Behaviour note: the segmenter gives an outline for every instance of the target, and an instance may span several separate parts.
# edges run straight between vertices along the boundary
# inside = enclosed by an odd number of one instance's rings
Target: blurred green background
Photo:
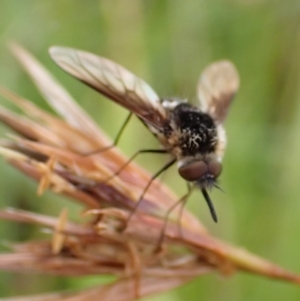
[[[226,122],[226,128],[229,142],[224,161],[224,169],[220,184],[225,192],[213,191],[212,196],[221,220],[217,225],[213,223],[200,193],[194,193],[187,206],[199,216],[208,229],[218,237],[244,247],[300,274],[300,199],[300,91],[299,87],[300,61],[300,1],[254,0],[185,0],[126,0],[87,1],[77,0],[49,1],[41,0],[0,0],[0,83],[45,108],[50,110],[22,70],[10,54],[6,44],[11,40],[16,40],[38,57],[58,78],[82,106],[111,137],[115,136],[126,115],[126,111],[69,77],[57,68],[48,57],[47,50],[50,45],[63,45],[91,51],[114,60],[144,79],[162,96],[179,96],[188,99],[192,102],[196,100],[196,83],[201,70],[212,61],[226,58],[235,62],[241,77],[241,88],[233,104]],[[145,300],[287,300],[300,300],[300,287],[240,273],[228,279],[215,275],[199,278],[184,287]],[[49,193],[36,197],[36,184],[9,166],[1,158],[0,163],[0,207],[11,206],[56,215],[63,206],[75,206],[69,201]],[[0,272],[0,297],[29,294],[68,289],[77,289],[104,282],[106,278],[99,277],[73,278],[61,278]],[[139,148],[155,147],[157,143],[138,120],[133,120],[122,137],[120,147],[129,155]],[[46,236],[34,227],[0,221],[0,236],[2,241],[25,241],[30,238],[41,238]],[[184,193],[185,186],[174,167],[163,179],[180,195]],[[164,160],[153,155],[146,155],[137,161],[154,172]],[[8,131],[0,125],[1,137]],[[0,105],[10,106],[2,97]]]

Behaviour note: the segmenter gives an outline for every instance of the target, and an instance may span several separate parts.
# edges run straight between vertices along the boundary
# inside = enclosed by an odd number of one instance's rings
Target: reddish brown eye
[[[186,165],[179,168],[179,173],[185,180],[190,181],[195,181],[202,177],[208,171],[208,167],[206,163],[203,161],[196,161]]]
[[[216,178],[221,174],[222,170],[222,166],[220,162],[216,161],[210,161],[208,164],[208,172],[214,176]]]

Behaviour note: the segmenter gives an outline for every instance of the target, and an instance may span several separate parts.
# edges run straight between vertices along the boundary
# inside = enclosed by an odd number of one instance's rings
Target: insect
[[[213,63],[206,68],[200,77],[197,88],[198,104],[195,106],[177,98],[169,99],[161,99],[148,84],[121,66],[109,60],[84,51],[63,47],[50,47],[50,54],[53,60],[65,71],[127,109],[139,117],[139,118],[158,139],[163,149],[155,152],[169,153],[172,159],[152,177],[152,180],[172,165],[177,162],[179,175],[194,186],[199,187],[208,205],[213,220],[217,223],[217,215],[207,190],[213,187],[217,187],[217,180],[222,171],[222,159],[226,146],[226,137],[223,124],[232,100],[239,87],[239,78],[237,70],[230,61],[224,60]],[[143,192],[150,186],[151,181]]]

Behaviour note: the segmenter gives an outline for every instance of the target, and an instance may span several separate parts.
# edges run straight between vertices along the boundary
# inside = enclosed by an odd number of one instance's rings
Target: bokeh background
[[[0,83],[48,110],[50,110],[22,70],[12,57],[7,47],[9,40],[17,41],[34,53],[58,78],[84,108],[111,137],[115,137],[127,114],[125,110],[60,71],[48,57],[47,50],[51,45],[63,45],[91,51],[114,60],[144,79],[163,97],[179,96],[196,102],[196,83],[201,70],[212,61],[226,58],[235,62],[241,77],[241,88],[233,104],[226,122],[226,128],[229,142],[224,162],[224,169],[220,184],[225,192],[213,191],[212,196],[221,221],[217,225],[213,223],[200,193],[195,193],[187,205],[217,237],[246,248],[300,274],[300,85],[300,5],[298,0],[216,0],[212,1],[196,0],[122,0],[65,0],[61,1],[27,0],[18,1],[0,0]],[[229,278],[212,275],[196,279],[184,287],[145,300],[286,300],[300,300],[300,287],[251,275],[240,273]],[[19,173],[0,159],[0,207],[12,206],[57,216],[62,206],[69,206],[76,220],[78,209],[70,201],[49,193],[36,197],[37,184]],[[78,289],[109,281],[108,277],[62,278],[0,272],[0,297],[30,294],[69,289]],[[120,147],[128,156],[138,149],[158,146],[157,142],[138,120],[133,120],[122,137]],[[25,241],[31,238],[42,238],[48,235],[33,227],[0,221],[0,241]],[[185,192],[186,187],[174,168],[167,173],[163,179],[180,195]],[[157,155],[145,155],[137,160],[153,173],[166,160]],[[2,138],[8,130],[1,124],[0,129]],[[0,105],[11,106],[1,97]],[[1,251],[5,251],[5,244],[0,246]]]

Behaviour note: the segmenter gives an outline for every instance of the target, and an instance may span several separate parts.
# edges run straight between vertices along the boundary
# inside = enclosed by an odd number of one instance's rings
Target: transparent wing
[[[161,104],[158,96],[148,84],[134,75],[123,67],[109,60],[84,51],[63,47],[54,46],[49,49],[50,55],[57,65],[61,67],[65,71],[73,76],[129,110],[134,113],[148,124],[150,124],[157,128],[161,128],[165,124],[167,116],[167,112]]]
[[[239,76],[237,71],[234,65],[229,61],[224,60],[216,62],[210,65],[205,69],[201,75],[198,83],[197,92],[200,103],[201,109],[204,112],[208,113],[218,124],[223,123],[226,117],[229,107],[234,96],[238,89],[239,85]]]

